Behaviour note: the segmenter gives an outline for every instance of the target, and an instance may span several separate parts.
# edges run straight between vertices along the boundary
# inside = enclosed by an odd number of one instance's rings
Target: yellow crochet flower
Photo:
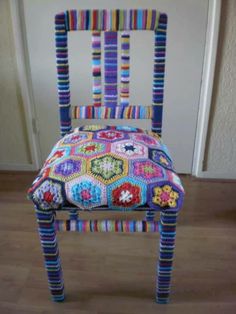
[[[155,187],[154,190],[154,195],[152,199],[153,203],[159,205],[160,207],[164,207],[169,206],[167,207],[173,208],[177,206],[177,202],[176,202],[179,197],[179,194],[173,190],[171,186],[169,185],[165,185],[162,187]]]

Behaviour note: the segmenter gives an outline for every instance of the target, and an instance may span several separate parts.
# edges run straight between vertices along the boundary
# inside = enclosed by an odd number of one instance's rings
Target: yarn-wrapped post
[[[69,217],[70,215],[70,220],[77,220],[78,218],[78,209],[72,209],[70,210],[70,214]]]
[[[36,215],[38,224],[38,228],[41,244],[42,249],[44,257],[46,271],[47,271],[49,287],[53,301],[59,302],[64,300],[64,285],[62,272],[57,241],[55,228],[54,223],[54,214],[52,210],[48,211],[43,211],[36,207]]]
[[[160,241],[159,256],[159,260],[157,270],[157,279],[156,302],[158,303],[162,303],[164,304],[169,302],[169,298],[171,282],[172,269],[174,253],[175,242],[176,232],[176,228],[178,212],[174,211],[162,211],[160,219]]]
[[[149,221],[154,221],[155,217],[155,211],[151,211],[150,210],[146,211],[146,220]]]

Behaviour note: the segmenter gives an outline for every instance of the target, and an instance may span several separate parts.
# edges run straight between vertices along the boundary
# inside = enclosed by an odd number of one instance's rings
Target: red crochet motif
[[[140,202],[140,189],[139,187],[128,182],[126,182],[112,191],[113,203],[115,206],[130,207],[136,204],[139,204]]]

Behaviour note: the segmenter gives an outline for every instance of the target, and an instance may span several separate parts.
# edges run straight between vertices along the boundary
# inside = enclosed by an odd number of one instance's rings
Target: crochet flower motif
[[[114,206],[116,206],[124,208],[130,208],[134,206],[134,205],[138,206],[139,205],[141,201],[140,196],[140,187],[136,185],[134,185],[129,182],[126,182],[124,183],[112,191],[112,202]]]
[[[124,136],[125,135],[121,132],[114,130],[107,130],[105,131],[101,131],[97,133],[97,138],[100,139],[104,139],[110,141],[111,141],[123,138]]]
[[[54,149],[49,156],[45,162],[44,166],[42,167],[44,168],[49,165],[51,165],[58,161],[67,156],[69,156],[70,152],[70,147],[61,147]]]
[[[112,148],[114,153],[120,154],[121,155],[129,159],[139,157],[147,157],[147,147],[144,145],[138,144],[131,140],[124,140],[126,141],[121,141],[112,144],[113,146]]]
[[[106,144],[98,142],[90,141],[77,146],[78,147],[73,148],[72,153],[74,152],[75,155],[89,156],[93,156],[99,153],[104,152],[106,148]]]
[[[127,167],[126,163],[128,163],[122,159],[121,159],[110,154],[111,155],[107,154],[100,157],[95,158],[91,159],[88,167],[90,171],[91,175],[95,176],[99,178],[106,183],[112,182],[116,179],[118,179],[121,175],[124,176],[127,174]]]
[[[67,144],[65,145],[69,144],[71,145],[76,144],[84,140],[90,139],[88,138],[91,137],[89,133],[78,132],[80,133],[73,133],[66,136],[62,139],[61,144]]]
[[[177,201],[179,197],[179,194],[175,191],[173,189],[170,185],[165,185],[162,187],[154,187],[154,195],[152,198],[153,203],[158,205],[161,207],[166,207],[175,208],[177,205]]]
[[[85,168],[84,163],[86,163],[82,160],[70,158],[65,160],[53,166],[50,175],[50,177],[62,180],[63,181],[65,181],[71,179],[84,173]]]
[[[71,187],[71,192],[70,192],[72,199],[72,201],[82,208],[89,208],[101,205],[101,196],[102,192],[100,186],[96,184],[92,184],[94,183],[91,181],[85,180],[76,184]]]
[[[139,142],[146,144],[148,146],[158,146],[158,140],[153,137],[146,134],[135,134],[135,132],[132,136],[133,139]]]
[[[33,193],[32,198],[35,203],[40,206],[40,208],[47,210],[47,209],[58,208],[63,202],[62,192],[62,188],[60,184],[52,181],[53,180],[45,180]]]
[[[134,175],[142,178],[147,182],[148,182],[153,179],[157,180],[164,177],[164,172],[162,168],[159,165],[155,164],[151,161],[145,160],[141,161],[134,161],[133,166],[133,171]]]
[[[168,169],[172,170],[173,165],[172,164],[171,160],[169,159],[165,153],[159,150],[151,150],[150,153],[150,159],[151,159],[155,162],[160,164],[164,167]]]

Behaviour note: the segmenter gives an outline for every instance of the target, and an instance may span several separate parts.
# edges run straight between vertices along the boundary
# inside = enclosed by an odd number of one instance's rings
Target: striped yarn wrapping
[[[154,116],[152,122],[152,131],[156,132],[161,135],[162,127],[163,103],[164,91],[164,86],[165,66],[166,44],[167,20],[167,14],[160,14],[158,28],[155,32],[155,42],[154,65],[153,89],[153,98]]]
[[[121,38],[121,66],[120,107],[127,107],[129,104],[129,38],[127,31],[132,30],[153,30],[155,33],[155,50],[154,65],[153,88],[152,130],[161,135],[162,126],[163,104],[165,57],[166,34],[167,24],[167,16],[164,14],[160,14],[155,10],[84,10],[78,11],[74,10],[66,11],[56,15],[55,20],[56,53],[57,57],[58,92],[60,116],[60,126],[62,136],[71,131],[71,110],[69,80],[68,45],[67,32],[78,30],[90,30],[94,31],[92,36],[93,102],[94,107],[98,107],[102,106],[101,67],[101,44],[100,31],[105,31],[105,50],[104,103],[108,109],[97,113],[112,118],[117,118],[117,111],[120,118],[135,118],[143,117],[143,111],[149,111],[149,109],[142,109],[139,115],[139,109],[130,109],[121,114],[122,110],[118,109],[117,80],[117,31],[123,31]],[[90,112],[90,109],[85,109],[86,112]]]
[[[135,220],[55,220],[55,227],[57,231],[66,231],[89,232],[130,232],[128,233],[137,232],[159,232],[159,221],[148,221],[144,220],[139,221]]]
[[[104,66],[105,73],[104,86],[104,105],[109,108],[111,108],[111,116],[114,115],[114,111],[117,104],[118,99],[117,94],[117,54],[118,56],[117,49],[117,32],[110,32],[110,31],[104,33]]]
[[[47,272],[49,288],[51,292],[52,298],[55,301],[64,301],[64,285],[62,272],[57,241],[56,237],[56,233],[54,225],[54,216],[52,212],[39,211],[36,207],[36,214],[38,225],[38,229],[45,262],[45,267]]]
[[[141,106],[141,105],[122,107],[123,106],[118,106],[114,109],[105,107],[95,107],[91,105],[83,106],[72,106],[72,118],[75,119],[152,119],[153,117],[153,106]]]
[[[73,220],[77,220],[79,215],[78,214],[78,210],[76,209],[71,209],[70,212],[70,219]]]
[[[120,105],[123,106],[128,106],[129,104],[129,92],[130,72],[130,50],[129,52],[130,46],[130,36],[129,32],[122,32],[121,37],[121,68],[120,89]]]
[[[159,260],[157,272],[157,284],[156,299],[158,303],[168,303],[169,299],[171,278],[175,244],[176,230],[177,219],[178,213],[173,211],[165,212],[161,212],[160,227],[160,232],[161,236],[160,243],[159,256]]]
[[[57,15],[55,19],[55,33],[56,47],[57,69],[57,83],[59,103],[60,117],[61,124],[60,122],[61,134],[63,136],[71,130],[70,103],[70,98],[69,75],[68,51],[68,45],[67,32],[65,23],[65,19],[61,15]]]
[[[155,218],[155,211],[154,211],[148,210],[150,211],[146,211],[146,220],[149,221],[153,221]]]
[[[102,99],[102,92],[101,71],[101,33],[99,32],[95,32],[95,30],[92,34],[92,65],[93,85],[93,104],[96,108],[101,106]]]
[[[136,9],[132,10],[70,10],[56,15],[64,18],[66,26],[66,31],[86,30],[109,31],[137,30],[156,30],[158,24],[159,14],[156,10],[146,9]]]

